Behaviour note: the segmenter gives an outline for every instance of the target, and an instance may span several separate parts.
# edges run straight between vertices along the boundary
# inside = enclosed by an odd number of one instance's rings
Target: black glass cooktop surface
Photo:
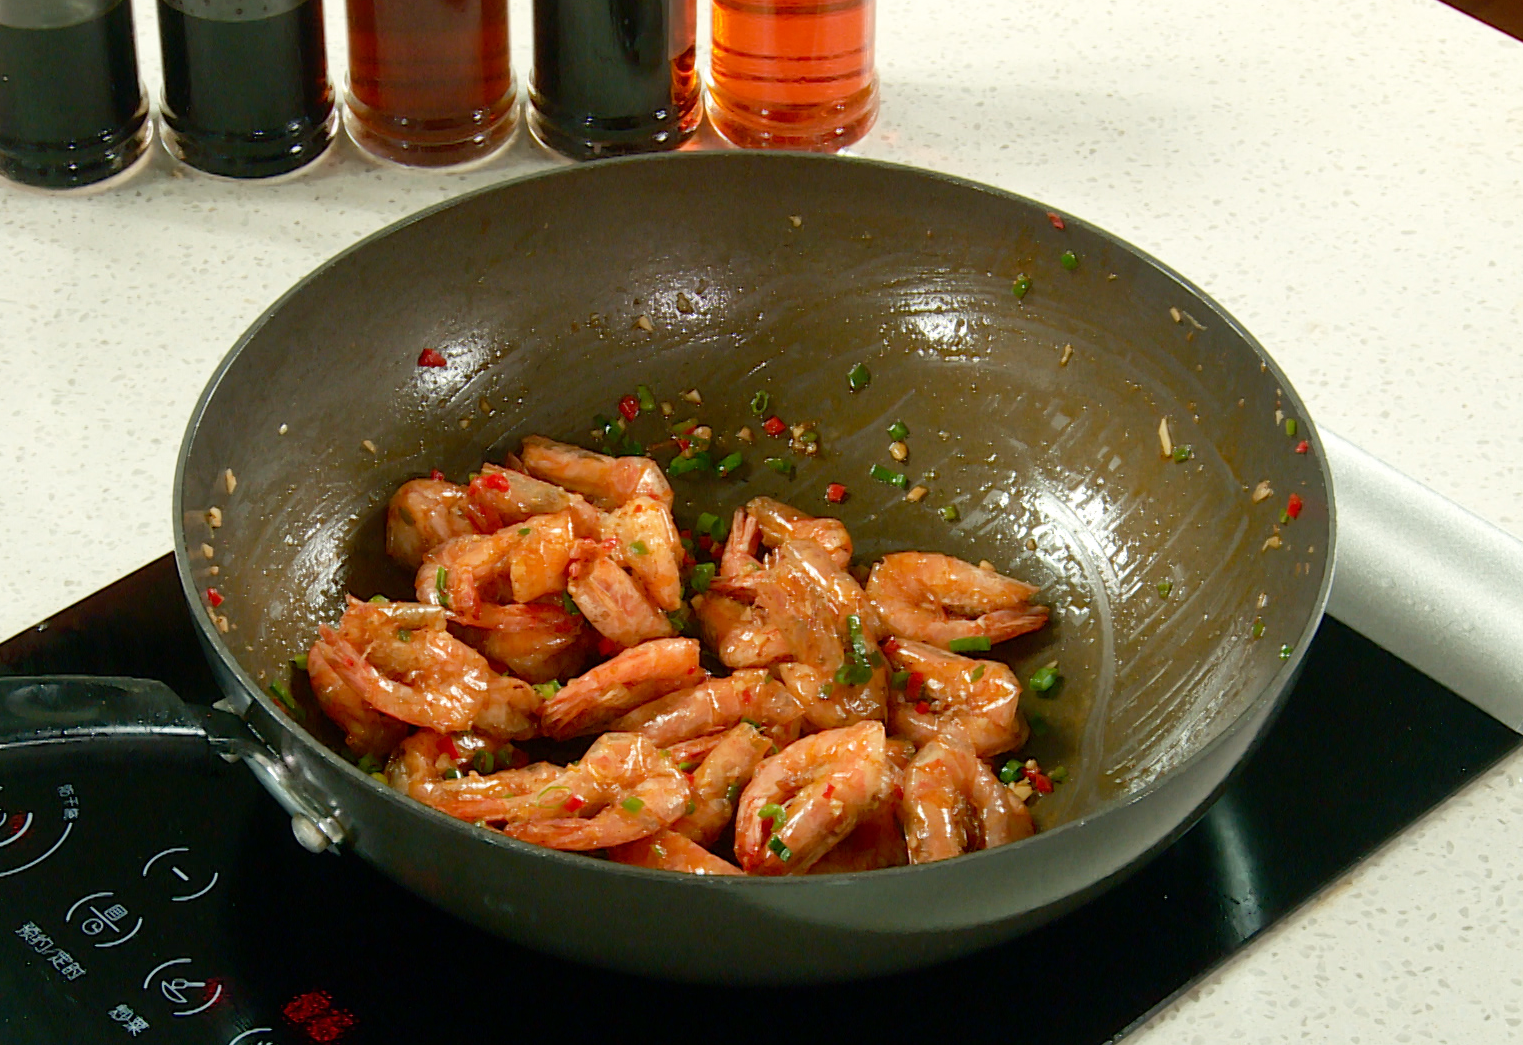
[[[1338,622],[1327,619],[1317,635],[1300,683],[1264,741],[1201,822],[1118,887],[1037,932],[983,953],[915,973],[847,985],[734,989],[671,984],[594,970],[528,951],[476,930],[405,892],[352,855],[309,854],[294,842],[287,817],[240,765],[224,763],[191,739],[62,746],[45,755],[0,751],[0,1042],[10,1045],[68,1042],[237,1043],[510,1041],[578,1037],[578,1028],[616,1040],[697,1039],[720,1033],[728,1040],[938,1040],[984,1036],[1079,1045],[1116,1039],[1523,739]],[[91,673],[159,678],[192,702],[217,700],[167,556],[0,646],[0,674]]]

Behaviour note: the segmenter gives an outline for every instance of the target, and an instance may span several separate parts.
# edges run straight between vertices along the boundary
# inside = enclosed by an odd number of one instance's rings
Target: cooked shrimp
[[[898,820],[896,806],[892,801],[885,801],[873,812],[864,817],[850,834],[832,848],[811,867],[808,873],[813,874],[862,872],[906,865],[909,861],[904,831]]]
[[[724,734],[721,731],[674,744],[665,749],[679,767],[686,766],[690,769],[695,769],[712,751]]]
[[[606,854],[613,861],[627,865],[701,875],[737,876],[744,874],[740,869],[708,851],[688,838],[670,829],[665,829],[646,838],[609,849]]]
[[[686,776],[650,742],[634,734],[607,733],[599,736],[579,762],[538,793],[508,800],[502,813],[485,819],[506,821],[501,830],[521,840],[557,849],[582,851],[626,844],[654,834],[678,820],[691,798]]]
[[[675,692],[646,703],[615,720],[610,729],[641,733],[661,748],[731,727],[747,718],[763,726],[788,726],[803,716],[806,707],[763,670],[741,670],[725,678],[708,678],[695,687]]]
[[[678,610],[682,599],[680,569],[683,553],[679,535],[668,505],[654,498],[642,495],[636,497],[601,518],[602,538],[614,541],[622,562],[639,582],[655,605],[665,611]]]
[[[951,858],[968,852],[1000,846],[1030,836],[1035,829],[1029,812],[978,758],[971,742],[958,723],[950,723],[918,752],[905,773],[900,815],[905,831],[910,863],[918,864]]]
[[[377,711],[365,702],[359,693],[340,678],[328,661],[337,655],[325,640],[318,640],[308,653],[307,669],[313,692],[323,712],[345,731],[345,745],[356,754],[383,758],[406,737],[409,728],[406,723]]]
[[[527,471],[533,476],[586,496],[598,507],[607,510],[616,508],[639,496],[649,496],[669,507],[673,499],[672,491],[660,467],[651,458],[636,456],[612,457],[537,436],[527,436],[523,441],[521,458]]]
[[[390,787],[416,798],[427,791],[419,790],[428,784],[442,780],[445,771],[470,765],[480,751],[491,752],[505,767],[518,756],[512,745],[473,733],[451,736],[422,728],[406,738],[394,752],[385,769]]]
[[[443,732],[463,731],[472,724],[492,689],[502,681],[480,654],[444,630],[444,610],[412,603],[364,603],[352,598],[338,630],[323,625],[319,631],[328,648],[324,658],[342,680],[375,709],[403,721]]]
[[[748,873],[774,875],[804,873],[831,848],[848,835],[892,793],[883,724],[869,721],[803,738],[761,763],[742,795],[736,820],[736,852],[741,867]],[[763,807],[781,806],[781,820],[760,817]]]
[[[781,631],[767,623],[762,612],[753,606],[718,592],[693,595],[691,605],[701,638],[718,656],[721,662],[732,669],[767,667],[790,655]]]
[[[528,518],[490,534],[456,537],[437,546],[425,554],[414,583],[419,601],[447,608],[455,620],[469,624],[480,623],[484,605],[530,601],[565,590],[575,540],[570,512]]]
[[[551,514],[536,515],[507,527],[516,539],[508,553],[512,597],[515,602],[525,603],[566,590],[569,564],[576,535],[573,513],[569,510]]]
[[[521,469],[484,463],[480,474],[473,479],[468,489],[468,508],[482,532],[490,532],[539,515],[569,512],[578,536],[591,537],[597,534],[599,512],[581,496],[524,473]]]
[[[1024,718],[1017,710],[1021,688],[1012,670],[1002,662],[972,659],[944,651],[928,643],[891,639],[882,645],[895,669],[910,672],[916,688],[893,692],[890,704],[890,728],[919,745],[926,745],[949,720],[958,720],[981,759],[1021,748],[1030,733]]]
[[[485,734],[503,740],[522,740],[532,738],[537,732],[537,714],[544,698],[527,682],[517,678],[499,675],[490,685],[487,696],[473,722],[473,728]]]
[[[426,552],[452,538],[482,532],[469,512],[466,488],[441,480],[417,479],[405,483],[389,500],[386,518],[386,549],[389,555],[409,568],[417,569]]]
[[[824,517],[813,517],[789,505],[768,497],[758,497],[747,503],[746,510],[759,527],[763,542],[770,548],[776,548],[788,541],[802,538],[812,540],[824,547],[838,565],[844,569],[850,562],[853,548],[849,532],[839,519]]]
[[[676,632],[668,618],[637,583],[621,568],[607,546],[591,541],[579,541],[575,550],[568,585],[568,592],[580,611],[599,633],[620,646],[631,647],[646,640],[671,636]]]
[[[569,614],[560,604],[540,602],[522,605],[488,605],[479,610],[480,626],[458,628],[461,638],[493,662],[504,666],[515,675],[531,683],[540,683],[573,676],[581,672],[591,651],[592,634],[580,615]]]
[[[738,579],[759,571],[764,567],[757,557],[761,535],[756,520],[749,515],[745,509],[736,509],[732,518],[730,534],[721,557],[719,576],[728,579]]]
[[[540,710],[542,727],[546,735],[559,739],[596,732],[621,715],[647,702],[682,688],[693,686],[703,678],[697,640],[684,638],[666,638],[643,643],[626,650],[571,681],[546,702]]]
[[[890,553],[874,566],[866,589],[886,633],[947,649],[952,640],[983,636],[995,643],[1041,628],[1048,620],[1048,607],[1028,604],[1039,588],[946,555],[917,552]]]
[[[473,822],[488,820],[500,815],[512,800],[536,794],[557,781],[565,771],[560,767],[544,761],[521,768],[502,770],[485,775],[472,771],[453,779],[436,779],[414,784],[409,791],[412,797],[452,817]]]
[[[735,814],[736,800],[750,781],[757,767],[774,748],[773,742],[751,725],[743,723],[727,731],[692,774],[692,812],[687,812],[672,825],[672,829],[702,845],[710,845],[720,836]]]

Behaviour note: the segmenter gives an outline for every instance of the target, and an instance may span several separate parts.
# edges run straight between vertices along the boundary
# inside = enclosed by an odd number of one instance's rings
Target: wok
[[[1265,729],[1297,674],[1332,575],[1331,485],[1312,422],[1272,360],[1225,311],[1172,271],[1107,233],[1018,196],[931,173],[856,159],[718,152],[620,160],[548,172],[485,189],[402,221],[324,264],[271,307],[234,347],[205,390],[187,430],[175,491],[178,571],[231,714],[192,708],[150,685],[72,680],[9,683],[8,706],[50,737],[145,729],[191,732],[244,759],[291,814],[298,838],[314,850],[343,845],[438,906],[522,944],[592,963],[666,977],[739,982],[859,977],[936,962],[1032,929],[1104,888],[1192,824]],[[824,451],[786,478],[760,466],[779,446],[742,447],[749,462],[737,478],[674,479],[679,519],[768,494],[823,514],[826,483],[848,484],[845,518],[862,561],[905,547],[948,552],[1042,584],[1052,624],[997,649],[1022,676],[1057,659],[1063,683],[1021,703],[1037,724],[1030,752],[1071,777],[1035,808],[1041,832],[1031,840],[941,863],[852,875],[720,880],[656,872],[534,847],[447,817],[397,794],[353,766],[290,664],[351,592],[409,597],[412,578],[383,555],[384,504],[401,482],[438,467],[456,479],[534,432],[586,444],[592,420],[640,382],[667,401],[698,388],[703,421],[733,435],[760,388],[785,421],[817,420]],[[908,472],[931,491],[920,504],[867,476],[871,463],[888,463],[886,427],[897,419],[910,428]],[[1158,429],[1165,418],[1188,460],[1163,457]],[[270,693],[272,682],[290,684],[300,702],[293,716]],[[845,375],[859,361],[871,368],[871,386],[852,393]],[[422,348],[441,351],[447,367],[417,366]],[[1281,521],[1289,493],[1304,503],[1299,519]]]

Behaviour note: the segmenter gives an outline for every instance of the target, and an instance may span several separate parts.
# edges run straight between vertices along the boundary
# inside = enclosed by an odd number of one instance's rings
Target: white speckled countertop
[[[1515,535],[1523,537],[1523,423],[1523,98],[1523,45],[1432,0],[1289,0],[1271,5],[1180,0],[993,3],[898,0],[880,5],[879,56],[884,101],[879,127],[854,151],[949,172],[1009,188],[1097,222],[1185,273],[1242,320],[1281,363],[1320,422]],[[346,146],[306,176],[282,185],[236,185],[178,171],[162,156],[126,185],[98,195],[63,199],[0,185],[0,510],[12,536],[0,566],[0,636],[18,631],[170,549],[170,484],[184,422],[207,376],[247,323],[297,278],[357,238],[425,205],[550,161],[522,135],[502,158],[472,174],[416,174],[369,166]],[[1251,946],[1134,1036],[1136,1042],[1496,1042],[1523,1038],[1523,752],[1400,835],[1387,849]],[[147,82],[156,95],[158,58],[149,5],[136,0]],[[513,0],[519,75],[526,67],[527,0]]]

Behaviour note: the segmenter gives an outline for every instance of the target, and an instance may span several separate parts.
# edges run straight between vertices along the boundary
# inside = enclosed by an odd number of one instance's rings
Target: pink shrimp
[[[343,681],[331,665],[328,659],[338,656],[325,640],[318,640],[308,653],[307,669],[313,692],[324,713],[345,731],[345,745],[356,754],[383,758],[406,737],[409,728],[406,723],[376,710],[364,701],[360,693]]]
[[[442,480],[416,479],[403,484],[389,500],[386,517],[386,549],[389,555],[409,568],[417,569],[425,554],[438,545],[456,537],[483,532],[468,510],[467,489]]]
[[[920,750],[905,772],[900,817],[905,829],[910,863],[919,864],[946,859],[979,849],[992,848],[1030,836],[1035,831],[1029,811],[976,755],[974,747],[958,723],[953,722]]]
[[[746,505],[747,514],[754,519],[760,530],[763,542],[770,548],[776,548],[791,540],[806,539],[812,540],[824,547],[838,566],[844,569],[850,562],[853,549],[852,540],[844,524],[838,519],[826,517],[813,517],[789,505],[768,497],[757,497]]]
[[[674,744],[665,749],[679,767],[684,767],[688,770],[695,769],[712,751],[724,734],[720,731]]]
[[[389,785],[395,789],[416,798],[426,793],[425,786],[443,780],[444,771],[468,768],[481,752],[491,753],[505,768],[517,758],[517,753],[511,744],[478,734],[466,733],[453,736],[422,728],[408,736],[393,753],[385,769]]]
[[[444,606],[455,620],[469,624],[479,623],[487,605],[530,601],[565,590],[575,540],[570,512],[556,514],[535,516],[490,534],[460,536],[437,546],[425,555],[414,582],[418,599],[424,603]]]
[[[854,726],[822,732],[803,738],[761,763],[742,795],[736,819],[736,853],[741,867],[749,874],[802,874],[890,797],[892,783],[882,723],[868,720]],[[763,807],[781,806],[781,817],[761,818]]]
[[[756,521],[743,509],[736,509],[733,515],[729,537],[724,546],[718,576],[728,579],[737,580],[761,570],[763,566],[757,558],[761,535]]]
[[[610,550],[602,544],[590,541],[578,541],[567,587],[571,598],[593,628],[620,647],[632,647],[645,640],[671,636],[676,632],[670,621],[639,585],[620,567]]]
[[[693,686],[703,679],[697,639],[667,638],[643,643],[626,650],[571,681],[557,692],[540,709],[541,724],[546,735],[559,739],[596,732],[623,714],[647,702],[682,688]]]
[[[909,862],[904,831],[898,820],[895,803],[886,800],[873,812],[862,818],[853,831],[833,847],[810,868],[809,874],[852,873],[904,866]]]
[[[472,771],[453,779],[426,780],[413,785],[409,792],[415,799],[455,818],[472,822],[488,820],[501,815],[513,800],[538,793],[560,779],[565,770],[545,761],[520,768],[510,768],[483,775]]]
[[[483,606],[479,612],[480,627],[461,627],[457,629],[462,639],[493,662],[504,666],[515,675],[531,683],[542,683],[579,674],[591,652],[593,635],[581,616],[568,613],[559,603],[541,603]]]
[[[527,436],[523,441],[521,458],[527,471],[533,476],[586,496],[598,507],[607,510],[616,508],[640,496],[649,496],[669,507],[674,497],[665,476],[655,461],[641,456],[612,457],[537,436]]]
[[[891,694],[889,726],[918,745],[927,744],[949,720],[956,719],[969,736],[978,757],[985,758],[1004,752],[1018,750],[1027,740],[1029,729],[1018,709],[1021,687],[1010,667],[997,661],[976,660],[944,651],[928,643],[893,639],[884,642],[883,649],[896,669],[920,675],[924,681],[912,701],[904,689]]]
[[[502,811],[484,819],[505,821],[501,829],[511,837],[556,849],[583,851],[622,845],[649,836],[671,825],[683,814],[691,795],[686,776],[648,740],[633,734],[607,733],[600,735],[580,761],[539,792],[507,801]]]
[[[474,729],[493,737],[504,740],[523,740],[532,738],[537,733],[537,713],[544,699],[528,682],[509,676],[498,676],[489,688],[487,696],[472,723]]]
[[[766,667],[789,656],[789,651],[780,629],[767,623],[760,611],[744,602],[717,592],[693,595],[691,604],[701,637],[717,654],[721,662],[733,669]]]
[[[641,733],[661,748],[734,726],[743,719],[749,719],[763,726],[788,726],[802,717],[806,708],[763,670],[741,670],[725,678],[708,678],[695,687],[675,692],[646,703],[615,720],[610,727],[615,730]]]
[[[873,567],[866,589],[886,633],[948,649],[952,640],[984,636],[994,644],[1040,628],[1048,621],[1048,607],[1028,603],[1039,588],[943,554],[904,552],[887,555]]]
[[[687,812],[672,825],[673,830],[703,845],[710,845],[720,836],[735,814],[736,800],[751,779],[757,767],[774,748],[772,741],[749,724],[741,723],[724,733],[714,747],[692,774],[693,811]]]
[[[504,467],[484,462],[480,474],[473,479],[468,489],[468,510],[482,532],[490,532],[539,515],[569,513],[578,537],[596,536],[599,522],[597,510],[581,496],[524,473],[521,468]]]
[[[609,849],[606,854],[613,861],[627,865],[700,875],[736,876],[744,874],[740,869],[708,851],[688,838],[670,829],[665,829],[646,838]]]
[[[629,570],[658,608],[667,611],[678,610],[682,600],[681,564],[683,553],[678,532],[668,505],[654,498],[642,495],[633,498],[602,518],[602,538],[613,541],[624,566]]]

